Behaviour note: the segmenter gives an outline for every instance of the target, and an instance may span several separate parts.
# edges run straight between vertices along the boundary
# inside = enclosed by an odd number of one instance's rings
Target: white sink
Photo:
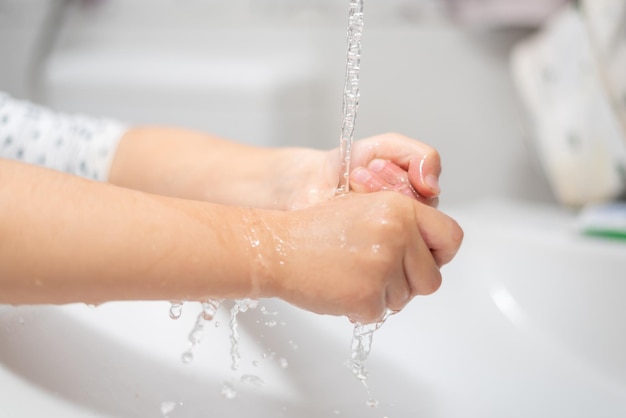
[[[211,324],[190,365],[180,360],[200,307],[189,303],[178,321],[168,318],[168,303],[109,303],[96,308],[79,305],[60,307],[0,307],[0,416],[129,417],[378,417],[621,417],[626,416],[626,314],[626,243],[601,241],[580,236],[573,227],[574,216],[561,210],[494,202],[451,211],[466,231],[466,240],[456,260],[444,269],[444,286],[434,295],[417,299],[401,313],[394,316],[377,332],[368,366],[372,395],[381,402],[377,410],[365,406],[369,397],[345,365],[349,355],[351,327],[347,319],[312,315],[275,300],[262,301],[259,308],[239,315],[242,357],[240,370],[232,372],[227,308],[218,312],[219,328]],[[231,385],[237,394],[230,400],[221,393]],[[260,386],[251,376],[259,377],[264,383]]]

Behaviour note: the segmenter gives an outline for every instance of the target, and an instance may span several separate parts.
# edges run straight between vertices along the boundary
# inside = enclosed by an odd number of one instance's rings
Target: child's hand
[[[238,206],[289,210],[305,208],[332,198],[337,190],[341,164],[339,150],[323,151],[306,148],[262,148],[242,145],[198,132],[162,127],[136,127],[129,130],[120,143],[109,176],[109,181],[116,185],[157,194]],[[398,134],[385,134],[354,142],[351,157],[351,189],[356,192],[396,191],[434,206],[439,192],[438,177],[441,170],[439,156],[435,149],[420,142]]]
[[[386,190],[397,191],[410,197],[417,198],[425,203],[436,205],[436,200],[440,192],[438,179],[441,171],[440,157],[435,149],[420,142],[398,134],[385,134],[355,142],[353,146],[351,170],[351,186],[354,191],[361,192],[372,192]]]
[[[383,191],[395,191],[432,206],[437,206],[440,189],[438,181],[441,168],[439,155],[435,149],[423,143],[398,134],[385,134],[353,142],[352,146],[350,185],[352,191],[360,193]],[[293,209],[303,208],[330,199],[336,192],[341,163],[338,148],[326,153],[320,159],[319,154],[311,154],[308,149],[301,158],[295,160],[293,165],[281,176],[284,190],[291,190],[291,196],[287,197],[286,208]]]
[[[364,323],[378,321],[387,309],[400,311],[415,295],[433,293],[441,284],[440,267],[451,260],[459,248],[463,233],[455,221],[432,207],[403,197],[399,193],[384,192],[372,194],[353,194],[337,197],[306,209],[288,212],[274,211],[270,217],[265,219],[264,235],[260,241],[254,240],[255,250],[260,252],[254,259],[258,260],[256,275],[264,280],[261,285],[263,296],[276,296],[305,309],[323,314],[346,315],[352,320]]]

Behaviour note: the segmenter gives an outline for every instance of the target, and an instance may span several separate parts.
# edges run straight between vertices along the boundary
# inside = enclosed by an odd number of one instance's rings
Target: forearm
[[[242,218],[245,210],[148,194],[87,180],[45,169],[0,159],[0,244],[0,303],[20,304],[29,303],[59,303],[78,302],[97,303],[113,300],[197,300],[207,297],[227,298],[247,296],[251,290],[250,266],[240,261],[247,259],[248,244],[242,231]]]
[[[302,180],[301,174],[306,175],[309,170],[319,171],[324,162],[322,152],[308,149],[286,148],[263,148],[240,144],[202,133],[180,129],[160,127],[137,127],[128,131],[120,143],[112,165],[109,180],[113,184],[158,194],[232,205],[262,208],[285,209],[286,196],[290,196]]]

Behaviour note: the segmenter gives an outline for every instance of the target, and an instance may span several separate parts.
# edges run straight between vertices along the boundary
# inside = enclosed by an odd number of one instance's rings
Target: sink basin
[[[0,416],[129,417],[335,417],[556,417],[626,417],[626,305],[621,301],[626,293],[626,243],[583,237],[575,229],[575,215],[561,209],[520,204],[516,202],[487,202],[449,210],[466,230],[466,240],[456,260],[444,269],[444,284],[437,294],[417,298],[402,312],[391,317],[376,334],[368,363],[370,392],[379,402],[378,408],[367,407],[368,393],[347,368],[352,327],[346,319],[310,314],[276,300],[262,300],[257,308],[238,315],[241,359],[239,370],[232,370],[228,304],[222,307],[208,326],[188,365],[180,357],[189,347],[188,336],[201,309],[197,304],[187,303],[179,320],[169,319],[169,303],[153,302],[108,303],[95,308],[83,305],[0,307],[0,384],[3,388]]]
[[[572,215],[561,211],[520,208],[490,212],[493,217],[480,223],[480,229],[471,232],[480,238],[481,244],[469,247],[466,256],[472,258],[472,274],[480,276],[493,301],[503,314],[524,335],[556,350],[585,366],[626,387],[626,307],[624,300],[626,290],[626,241],[613,241],[582,236]]]

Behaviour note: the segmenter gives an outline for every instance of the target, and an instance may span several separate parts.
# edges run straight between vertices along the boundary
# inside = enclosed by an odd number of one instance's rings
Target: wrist
[[[289,212],[274,210],[246,209],[241,218],[239,236],[242,247],[242,259],[246,260],[247,274],[249,281],[249,291],[246,296],[253,299],[275,297],[281,297],[281,285],[288,260],[294,248],[293,244],[290,239],[286,223]]]
[[[273,197],[274,204],[271,208],[288,211],[305,208],[325,200],[332,196],[337,183],[336,174],[338,170],[334,169],[333,152],[305,148],[287,148],[281,150],[277,150],[268,183],[272,186],[271,192]]]

